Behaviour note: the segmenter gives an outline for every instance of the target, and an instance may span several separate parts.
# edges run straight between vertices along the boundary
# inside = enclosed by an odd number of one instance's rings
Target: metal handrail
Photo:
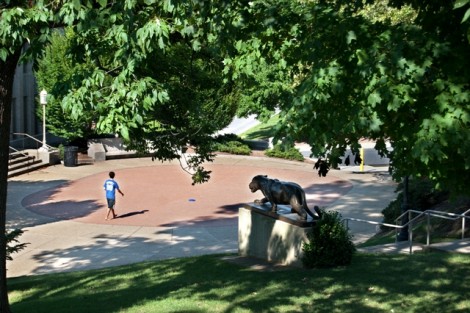
[[[408,210],[395,219],[396,224],[390,224],[386,223],[347,217],[341,220],[346,221],[346,226],[349,230],[349,221],[353,221],[395,228],[396,232],[395,240],[397,240],[398,230],[409,226],[409,235],[408,239],[409,243],[409,253],[412,254],[413,234],[413,230],[414,222],[416,221],[421,222],[417,220],[424,215],[426,216],[427,225],[426,229],[427,233],[427,237],[426,246],[430,246],[430,217],[436,217],[451,220],[456,220],[460,218],[462,219],[462,239],[466,238],[465,237],[465,222],[467,218],[470,218],[470,216],[466,215],[470,213],[470,209],[460,214],[458,214],[433,210],[420,211],[414,210]],[[408,214],[409,216],[408,222],[402,225],[398,225],[398,222],[402,217]],[[419,214],[413,218],[411,213]]]
[[[53,147],[45,143],[44,143],[36,138],[26,133],[11,133],[14,135],[21,135],[29,138],[39,143],[43,146],[44,146],[49,150],[53,150],[57,149]]]
[[[466,215],[470,212],[470,209],[460,214],[458,214],[447,212],[432,210],[419,211],[411,209],[403,213],[395,219],[395,223],[398,225],[399,220],[401,220],[404,216],[408,214],[408,219],[409,221],[405,224],[401,226],[405,227],[411,225],[410,227],[411,233],[410,231],[410,236],[412,236],[412,230],[413,222],[419,219],[421,216],[426,215],[427,223],[427,246],[430,242],[430,217],[436,217],[451,220],[456,220],[462,217],[462,231],[461,238],[464,239],[465,237],[465,220],[470,217]],[[412,213],[419,214],[412,219]]]
[[[26,156],[28,155],[19,150],[11,146],[9,146],[9,149],[14,151],[15,152],[20,154],[24,156]]]
[[[25,153],[11,146],[9,146],[9,149],[14,151],[16,153],[20,154],[24,157],[28,157],[28,154]],[[28,165],[32,162],[29,159],[28,158],[26,161]],[[8,162],[9,166],[10,164],[12,161],[11,162],[10,157]]]

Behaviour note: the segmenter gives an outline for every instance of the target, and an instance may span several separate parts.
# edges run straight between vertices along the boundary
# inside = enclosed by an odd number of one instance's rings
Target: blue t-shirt
[[[112,179],[107,179],[104,184],[104,188],[106,192],[106,198],[109,199],[115,199],[115,193],[116,189],[119,189],[118,183]]]

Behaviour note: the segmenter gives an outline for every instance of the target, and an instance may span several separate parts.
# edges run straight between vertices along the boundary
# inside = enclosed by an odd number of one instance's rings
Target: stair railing
[[[17,135],[24,136],[40,144],[42,145],[40,146],[45,146],[49,151],[53,151],[58,149],[44,143],[36,138],[26,133],[12,133],[12,135]]]
[[[462,219],[462,223],[461,238],[464,239],[465,237],[465,223],[466,219],[470,219],[470,209],[460,214],[431,210],[421,211],[413,210],[409,210],[403,213],[395,219],[395,224],[390,224],[386,223],[354,218],[347,218],[341,219],[349,230],[349,221],[353,221],[371,224],[384,226],[394,228],[396,232],[395,241],[397,242],[398,235],[398,231],[403,228],[408,227],[409,230],[408,235],[409,249],[409,253],[412,254],[413,242],[413,227],[423,221],[419,218],[426,215],[426,222],[427,224],[426,229],[427,235],[426,246],[430,246],[430,232],[431,234],[430,219],[431,217],[435,217],[443,219],[453,220]],[[402,225],[398,224],[401,219],[408,214],[408,222]],[[418,214],[413,218],[413,213]]]
[[[27,154],[23,153],[24,152],[18,150],[15,148],[11,146],[9,146],[9,149],[13,151],[15,153],[16,153],[20,154],[24,156],[28,156]]]
[[[9,149],[15,153],[22,155],[23,157],[27,157],[29,156],[28,154],[18,150],[15,148],[11,146],[9,146]],[[26,161],[27,166],[29,166],[29,165],[34,162],[32,160],[27,158]],[[8,161],[9,167],[11,163],[13,163],[12,159],[10,157]]]

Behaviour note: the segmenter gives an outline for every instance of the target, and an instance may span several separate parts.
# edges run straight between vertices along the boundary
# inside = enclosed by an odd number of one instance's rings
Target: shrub
[[[219,136],[215,137],[215,141],[218,143],[227,143],[231,141],[238,141],[242,142],[242,139],[235,134],[231,133],[227,133],[229,134],[217,135]]]
[[[435,204],[439,203],[448,198],[448,193],[444,191],[439,191],[434,188],[433,183],[426,179],[409,179],[408,190],[408,200],[409,208],[415,210],[424,211],[431,208]],[[394,224],[396,218],[403,212],[401,207],[403,200],[403,183],[400,183],[396,188],[397,195],[396,199],[390,202],[388,206],[381,211],[384,217],[384,223]]]
[[[232,154],[243,155],[251,155],[251,150],[249,146],[245,144],[241,138],[234,134],[223,134],[225,135],[220,135],[215,138],[216,143],[215,144],[215,150],[220,152],[224,152]]]
[[[251,153],[251,149],[246,145],[238,141],[231,141],[224,144],[225,143],[220,143],[216,144],[216,149],[217,151],[240,155],[250,155]]]
[[[304,253],[302,260],[305,267],[310,268],[320,268],[341,266],[350,264],[354,253],[356,249],[351,240],[352,236],[348,232],[345,226],[341,221],[341,215],[335,211],[327,211],[322,210],[322,216],[314,225],[308,235],[308,242],[303,244],[302,249]]]
[[[276,145],[271,149],[265,151],[265,155],[271,157],[283,158],[284,159],[302,161],[304,160],[304,157],[297,148],[293,147],[295,146],[286,147],[283,145],[280,144]]]
[[[59,156],[60,160],[64,160],[64,149],[65,149],[63,144],[61,144],[58,146]]]

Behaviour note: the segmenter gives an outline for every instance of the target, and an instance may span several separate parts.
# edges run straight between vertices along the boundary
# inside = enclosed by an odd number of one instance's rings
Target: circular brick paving
[[[254,166],[222,165],[206,165],[206,169],[212,170],[211,179],[206,184],[191,186],[191,177],[176,165],[164,165],[116,170],[116,179],[125,195],[124,198],[117,194],[116,212],[119,218],[105,221],[106,207],[103,184],[108,177],[108,172],[99,173],[27,196],[22,203],[25,208],[38,214],[61,220],[73,220],[85,223],[142,226],[164,226],[187,225],[205,223],[232,223],[236,221],[239,207],[244,204],[252,202],[263,197],[260,191],[251,194],[248,185],[254,175],[263,174],[284,181],[293,181],[302,186],[306,193],[309,207],[328,205],[352,188],[351,183],[333,176],[319,177],[314,170],[290,170],[275,168],[262,168]]]

